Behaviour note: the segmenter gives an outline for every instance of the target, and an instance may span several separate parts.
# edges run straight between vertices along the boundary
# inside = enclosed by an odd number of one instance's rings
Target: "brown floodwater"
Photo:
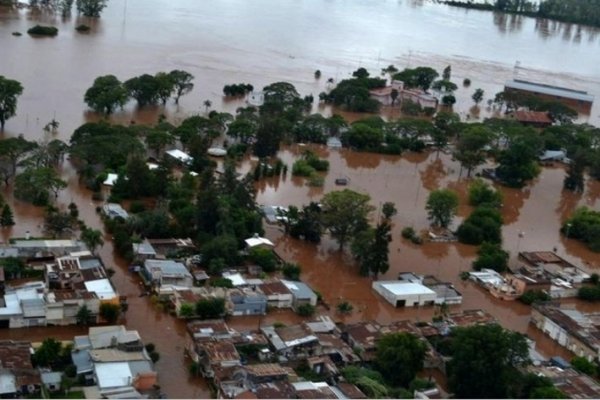
[[[375,72],[391,63],[399,67],[430,65],[440,70],[450,63],[455,83],[470,77],[471,88],[458,88],[456,110],[464,117],[477,114],[480,118],[495,113],[482,105],[480,110],[471,110],[471,91],[480,86],[488,98],[501,89],[505,80],[516,77],[577,88],[600,96],[598,30],[528,18],[452,8],[418,0],[392,1],[346,1],[342,4],[326,0],[283,2],[275,0],[224,0],[209,2],[186,0],[112,0],[99,21],[75,17],[65,19],[33,11],[0,8],[0,74],[21,81],[26,88],[18,104],[18,115],[7,122],[5,137],[22,134],[29,139],[41,140],[43,126],[54,117],[61,123],[57,137],[67,142],[74,128],[85,122],[99,119],[83,105],[83,94],[98,75],[114,74],[122,80],[144,73],[184,69],[196,75],[194,91],[175,104],[139,109],[132,102],[110,119],[117,123],[153,123],[162,113],[175,123],[192,114],[206,111],[201,103],[208,98],[215,109],[234,112],[244,101],[225,101],[220,94],[224,84],[247,81],[258,88],[278,80],[291,81],[303,96],[327,90],[326,78],[343,79],[361,65]],[[565,354],[552,342],[529,325],[529,307],[493,299],[477,286],[459,280],[458,273],[469,269],[476,249],[458,244],[428,243],[419,247],[400,239],[400,229],[409,224],[420,230],[428,227],[424,204],[429,191],[445,186],[459,191],[462,201],[457,222],[471,211],[464,200],[467,184],[458,165],[445,154],[410,154],[400,157],[320,148],[316,150],[332,163],[323,188],[310,188],[301,178],[271,179],[257,183],[259,203],[275,205],[300,205],[320,199],[324,193],[338,188],[332,182],[339,177],[350,177],[349,188],[370,195],[376,208],[386,201],[394,201],[399,209],[394,221],[390,271],[382,277],[394,279],[401,270],[432,274],[454,283],[464,297],[464,303],[451,309],[483,308],[497,317],[503,325],[531,335],[544,355]],[[511,251],[557,249],[560,254],[592,271],[600,266],[599,256],[575,241],[560,238],[558,226],[579,204],[597,208],[600,184],[589,180],[581,197],[562,191],[563,168],[545,168],[534,184],[524,190],[502,189],[506,198],[503,213],[507,224],[503,230],[505,247]],[[336,243],[326,237],[318,247],[286,237],[275,227],[267,227],[267,235],[276,242],[280,255],[303,264],[303,279],[322,293],[337,321],[350,322],[372,318],[385,323],[396,319],[431,320],[433,308],[395,309],[372,293],[370,279],[359,276],[350,256],[339,252]],[[140,297],[139,279],[127,272],[127,264],[114,255],[109,235],[100,253],[106,265],[116,270],[113,281],[119,293],[128,296],[130,308],[123,322],[131,329],[139,330],[145,342],[154,342],[162,357],[157,366],[163,391],[173,398],[208,397],[206,382],[189,377],[184,349],[185,325],[155,308],[147,297]],[[56,201],[62,208],[72,201],[79,205],[81,217],[89,226],[102,229],[90,192],[82,188],[74,170],[67,161],[61,173],[70,185]],[[2,231],[2,238],[41,234],[43,210],[13,199],[11,187],[1,189],[6,200],[13,206],[17,226]],[[51,334],[65,340],[82,333],[80,327],[0,331],[0,337],[39,339]],[[263,318],[231,318],[229,323],[239,329],[250,329],[263,323],[300,321],[292,312],[279,312]],[[23,32],[37,23],[54,24],[61,30],[55,39],[39,39],[11,36],[12,31]],[[349,300],[356,309],[349,317],[335,314],[335,305],[342,300]],[[284,149],[279,156],[291,166],[298,153],[298,146]],[[597,125],[600,108],[597,102],[590,115],[581,119]],[[89,34],[78,34],[73,28],[83,22],[93,27]],[[313,111],[329,114],[332,110],[315,104]],[[386,117],[398,116],[397,110],[383,110]],[[245,161],[240,168],[247,172],[254,161]],[[317,68],[324,73],[319,81],[312,76]],[[349,120],[361,117],[355,114],[343,113]],[[583,309],[598,307],[574,302]]]

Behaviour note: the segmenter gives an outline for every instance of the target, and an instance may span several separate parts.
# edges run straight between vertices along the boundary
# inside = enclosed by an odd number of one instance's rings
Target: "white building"
[[[188,165],[192,163],[193,161],[193,157],[182,151],[177,149],[174,149],[166,151],[166,154],[179,161],[183,163]]]
[[[421,284],[407,281],[375,281],[372,285],[373,289],[395,307],[407,307],[428,305],[432,305],[436,303],[437,296],[436,292]]]

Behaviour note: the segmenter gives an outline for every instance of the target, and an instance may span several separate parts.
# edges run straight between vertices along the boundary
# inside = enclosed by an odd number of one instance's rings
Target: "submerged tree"
[[[340,250],[342,250],[347,241],[359,232],[366,229],[368,225],[367,218],[373,207],[369,204],[370,198],[368,195],[358,193],[348,189],[327,193],[322,200],[323,224],[330,233],[339,243]]]
[[[87,17],[99,17],[104,8],[107,6],[108,0],[77,0],[76,5],[77,11]]]
[[[110,115],[118,108],[122,108],[126,103],[129,96],[127,90],[121,82],[113,75],[107,75],[96,78],[92,86],[86,92],[84,96],[84,100],[87,105],[95,111],[106,115]]]
[[[174,98],[176,104],[179,104],[180,97],[190,92],[194,87],[192,81],[195,77],[187,71],[179,70],[173,70],[169,72],[169,74],[174,84],[175,93]]]
[[[446,228],[450,225],[457,210],[459,201],[456,193],[447,189],[439,189],[431,192],[427,200],[426,209],[428,212],[428,217],[434,225]]]
[[[14,219],[13,217],[13,213],[9,205],[5,204],[2,209],[0,217],[0,226],[5,227],[7,227],[15,225]]]
[[[23,90],[21,83],[15,80],[8,79],[3,76],[0,76],[0,131],[4,129],[6,120],[16,115],[17,103],[17,98],[22,94]]]

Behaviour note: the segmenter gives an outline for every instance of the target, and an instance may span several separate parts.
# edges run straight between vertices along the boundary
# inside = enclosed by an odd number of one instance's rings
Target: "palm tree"
[[[204,101],[203,104],[205,107],[207,113],[208,113],[208,109],[212,106],[212,102],[208,99]]]

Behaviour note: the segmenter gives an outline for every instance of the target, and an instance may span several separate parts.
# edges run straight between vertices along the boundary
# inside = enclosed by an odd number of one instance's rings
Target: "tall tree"
[[[0,226],[5,227],[7,227],[15,225],[15,224],[12,211],[9,205],[8,204],[4,204],[0,217]]]
[[[475,104],[477,105],[483,100],[484,94],[484,90],[480,88],[479,88],[475,90],[472,96],[472,98]]]
[[[361,275],[365,276],[371,274],[377,279],[379,273],[386,273],[389,268],[389,244],[392,240],[391,233],[391,226],[387,219],[383,219],[375,229],[370,228],[366,230],[362,231],[355,235],[351,248],[353,256],[359,262]]]
[[[447,189],[439,189],[431,192],[427,200],[426,209],[428,212],[428,217],[434,225],[446,228],[451,224],[452,220],[456,213],[459,201],[456,193]]]
[[[462,132],[456,145],[456,149],[453,156],[461,163],[461,166],[467,169],[467,176],[469,176],[474,168],[485,162],[485,146],[489,144],[492,137],[492,133],[488,128],[478,125],[473,125]]]
[[[172,70],[169,74],[173,81],[175,89],[175,96],[174,94],[175,103],[178,104],[180,97],[188,93],[193,89],[194,85],[192,81],[195,77],[187,71],[179,70]]]
[[[358,193],[348,189],[341,191],[336,191],[328,193],[323,197],[322,203],[323,225],[338,242],[341,251],[347,241],[359,232],[363,230],[368,226],[367,219],[369,213],[375,209],[369,204],[370,198],[368,195]]]
[[[159,98],[160,84],[154,76],[148,74],[144,74],[140,76],[132,78],[124,82],[124,86],[128,91],[130,96],[135,99],[140,107],[151,104],[155,104]]]
[[[30,202],[36,205],[47,205],[50,201],[50,194],[54,194],[55,199],[58,195],[58,192],[68,185],[59,176],[54,169],[43,167],[41,168],[28,168],[16,177],[15,182],[15,196],[21,200]]]
[[[403,332],[383,335],[376,343],[376,353],[374,361],[375,367],[388,382],[395,387],[407,387],[410,382],[414,379],[417,373],[423,369],[423,364],[427,348],[426,344],[421,340],[412,334]]]
[[[108,0],[77,0],[76,5],[77,11],[87,17],[99,17],[104,8],[107,6]]]
[[[535,133],[526,131],[512,139],[509,146],[506,150],[502,151],[499,157],[499,165],[496,171],[496,175],[507,185],[513,187],[522,187],[527,181],[536,177],[540,170],[537,160],[538,155],[542,148],[543,143],[540,137]]]
[[[3,132],[6,120],[16,115],[17,103],[17,98],[22,94],[23,90],[21,83],[15,80],[8,79],[3,76],[0,76],[0,130]]]
[[[104,76],[101,76],[95,79],[93,84],[86,92],[84,96],[84,100],[87,105],[95,111],[107,115],[111,114],[118,108],[122,108],[127,102],[129,96],[127,90],[121,82],[113,75],[108,75]]]
[[[157,96],[163,104],[164,106],[168,100],[171,96],[175,89],[175,84],[170,74],[163,72],[159,72],[155,75],[155,79],[157,86]]]
[[[118,304],[106,303],[101,303],[99,310],[99,315],[109,324],[113,324],[117,321],[119,317],[121,312],[121,308]]]
[[[98,246],[103,246],[104,242],[101,231],[86,227],[81,233],[81,239],[87,247],[94,254]]]
[[[515,369],[529,362],[528,347],[525,338],[522,334],[506,330],[498,325],[482,325],[466,328],[457,328],[453,331],[452,350],[452,358],[448,366],[448,382],[450,388],[457,398],[507,398],[509,394],[509,389],[519,371]]]
[[[26,140],[21,134],[17,138],[13,137],[2,140],[0,140],[0,158],[6,159],[10,163],[11,169],[11,177],[16,174],[17,167],[22,160],[27,157],[29,153],[37,147],[37,143]]]

